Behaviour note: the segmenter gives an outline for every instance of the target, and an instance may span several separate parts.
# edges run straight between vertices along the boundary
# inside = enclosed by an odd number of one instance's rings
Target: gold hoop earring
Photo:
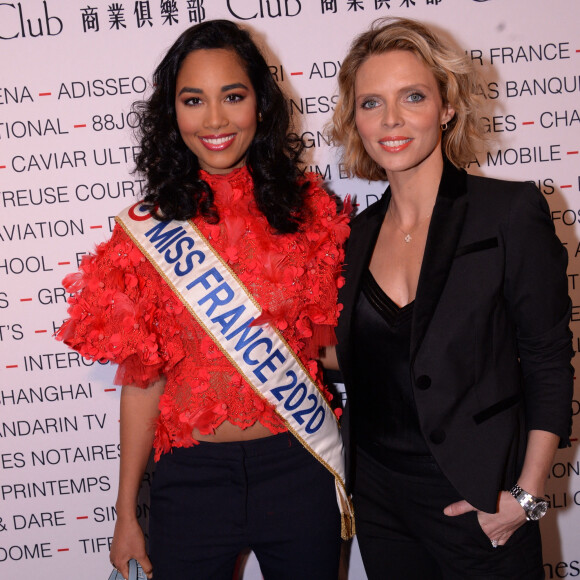
[[[443,123],[442,125],[441,123],[441,127],[440,125],[442,131],[446,131],[448,127],[448,123]]]
[[[262,122],[263,119],[262,114],[261,112],[258,112],[258,122]]]

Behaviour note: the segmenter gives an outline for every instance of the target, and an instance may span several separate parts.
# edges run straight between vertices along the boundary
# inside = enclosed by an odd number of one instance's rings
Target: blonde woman
[[[339,321],[337,353],[348,395],[351,471],[359,545],[368,578],[443,579],[503,578],[529,580],[543,577],[538,519],[546,512],[545,482],[557,447],[569,445],[572,386],[570,311],[566,277],[567,253],[555,234],[544,196],[533,185],[470,176],[462,169],[473,157],[479,137],[475,80],[468,60],[452,51],[424,25],[404,18],[381,21],[354,40],[339,76],[340,97],[334,115],[334,138],[343,148],[344,162],[352,175],[371,180],[388,180],[389,187],[382,198],[354,219],[345,259],[346,284],[338,299],[345,305]]]

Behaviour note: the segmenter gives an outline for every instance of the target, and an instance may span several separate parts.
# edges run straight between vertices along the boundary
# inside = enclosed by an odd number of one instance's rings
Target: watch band
[[[518,501],[524,510],[528,521],[534,521],[538,520],[545,515],[549,506],[549,503],[546,499],[534,496],[530,493],[522,489],[518,484],[515,484],[509,491],[512,496]]]
[[[528,493],[520,487],[518,484],[514,484],[512,488],[509,490],[511,495],[519,502],[520,502],[519,498],[520,494],[526,494]],[[529,496],[533,497],[530,493]]]

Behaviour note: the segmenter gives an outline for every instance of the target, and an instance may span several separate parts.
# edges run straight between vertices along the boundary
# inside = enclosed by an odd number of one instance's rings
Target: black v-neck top
[[[361,280],[361,289],[354,314],[352,327],[354,351],[354,360],[357,380],[355,397],[357,402],[352,408],[352,421],[359,446],[378,459],[390,452],[416,456],[429,456],[430,452],[420,430],[410,377],[410,340],[414,301],[401,308],[390,299],[367,269]]]

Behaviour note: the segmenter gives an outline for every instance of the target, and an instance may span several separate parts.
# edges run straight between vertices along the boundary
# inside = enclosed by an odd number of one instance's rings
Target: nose
[[[382,122],[385,127],[393,127],[400,126],[403,122],[402,117],[400,113],[400,109],[396,103],[390,103],[385,105],[383,109],[383,115]]]
[[[228,122],[223,110],[219,103],[209,103],[206,109],[206,113],[205,117],[204,122],[205,127],[212,129],[217,129],[227,125]]]

